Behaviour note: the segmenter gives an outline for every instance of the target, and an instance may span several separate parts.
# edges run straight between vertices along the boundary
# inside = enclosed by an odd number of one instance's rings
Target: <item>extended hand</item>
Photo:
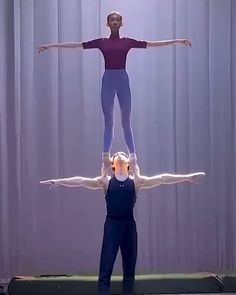
[[[50,180],[40,181],[41,184],[46,184],[50,185],[49,188],[50,189],[54,188],[55,187],[59,186],[59,182],[55,181],[57,180],[52,179]]]
[[[192,45],[191,41],[187,39],[181,39],[180,42],[181,44],[191,47]]]
[[[43,46],[39,46],[38,49],[37,47],[38,53],[40,53],[50,48],[50,47],[46,45],[41,45]]]
[[[201,178],[207,174],[204,172],[196,172],[198,173],[193,173],[188,176],[190,176],[188,181],[191,183],[198,184]]]

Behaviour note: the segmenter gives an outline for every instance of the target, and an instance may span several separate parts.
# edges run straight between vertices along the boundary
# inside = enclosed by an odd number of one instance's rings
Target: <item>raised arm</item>
[[[106,186],[107,181],[108,181],[106,177],[84,178],[86,177],[75,176],[77,177],[66,178],[60,179],[49,179],[51,180],[40,181],[41,184],[46,184],[50,185],[50,189],[51,188],[58,186],[77,187],[83,187],[94,190],[99,189],[104,189]]]
[[[135,178],[135,185],[136,189],[147,189],[155,187],[164,184],[174,184],[183,182],[198,183],[199,179],[206,174],[203,172],[195,172],[197,173],[185,174],[187,175],[182,174],[178,175],[179,174],[167,174],[167,173],[154,176],[150,177],[144,176],[139,176]]]
[[[173,39],[171,40],[152,41],[147,41],[147,47],[157,47],[176,44],[181,44],[192,47],[190,46],[192,45],[190,40],[186,39]]]
[[[51,48],[73,48],[71,49],[76,48],[81,48],[83,47],[82,42],[68,42],[66,43],[59,43],[57,44],[55,43],[43,45],[38,47],[38,53],[40,53]]]

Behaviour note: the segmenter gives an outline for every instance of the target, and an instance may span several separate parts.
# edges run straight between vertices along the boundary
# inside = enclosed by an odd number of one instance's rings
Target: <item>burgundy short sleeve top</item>
[[[102,53],[104,57],[105,61],[105,69],[125,69],[127,53],[132,48],[146,48],[147,46],[147,42],[145,41],[141,41],[129,38],[98,38],[100,39],[95,39],[87,42],[83,42],[82,44],[84,49],[88,49],[95,48],[99,49]]]

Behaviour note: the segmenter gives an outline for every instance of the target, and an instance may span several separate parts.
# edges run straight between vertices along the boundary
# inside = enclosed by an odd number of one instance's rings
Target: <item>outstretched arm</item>
[[[59,179],[53,179],[42,181],[39,182],[42,184],[46,184],[50,185],[50,189],[51,188],[61,185],[61,186],[74,187],[83,187],[94,190],[99,189],[104,189],[106,184],[107,179],[103,177],[88,178],[77,176],[75,177]]]
[[[48,49],[53,48],[81,48],[83,47],[82,42],[68,42],[66,43],[60,43],[56,44],[55,42],[55,44],[51,43],[53,44],[49,44],[43,45],[38,47],[38,53],[40,53]]]
[[[174,184],[183,182],[198,183],[199,178],[200,178],[206,174],[203,172],[195,172],[197,173],[185,174],[187,175],[182,174],[178,175],[179,174],[162,174],[150,177],[144,176],[139,176],[135,178],[135,187],[138,189],[147,189],[155,187],[164,184]]]
[[[190,40],[186,39],[173,39],[171,40],[152,41],[147,41],[147,47],[158,47],[163,46],[176,44],[179,43],[177,44],[181,44],[192,47],[190,46],[192,45]]]

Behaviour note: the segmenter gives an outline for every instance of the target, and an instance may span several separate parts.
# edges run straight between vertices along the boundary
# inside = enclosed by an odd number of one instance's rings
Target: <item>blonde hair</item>
[[[112,157],[112,165],[113,165],[115,157],[119,155],[120,154],[126,157],[127,159],[128,160],[129,160],[129,156],[124,152],[119,152],[115,153]]]

